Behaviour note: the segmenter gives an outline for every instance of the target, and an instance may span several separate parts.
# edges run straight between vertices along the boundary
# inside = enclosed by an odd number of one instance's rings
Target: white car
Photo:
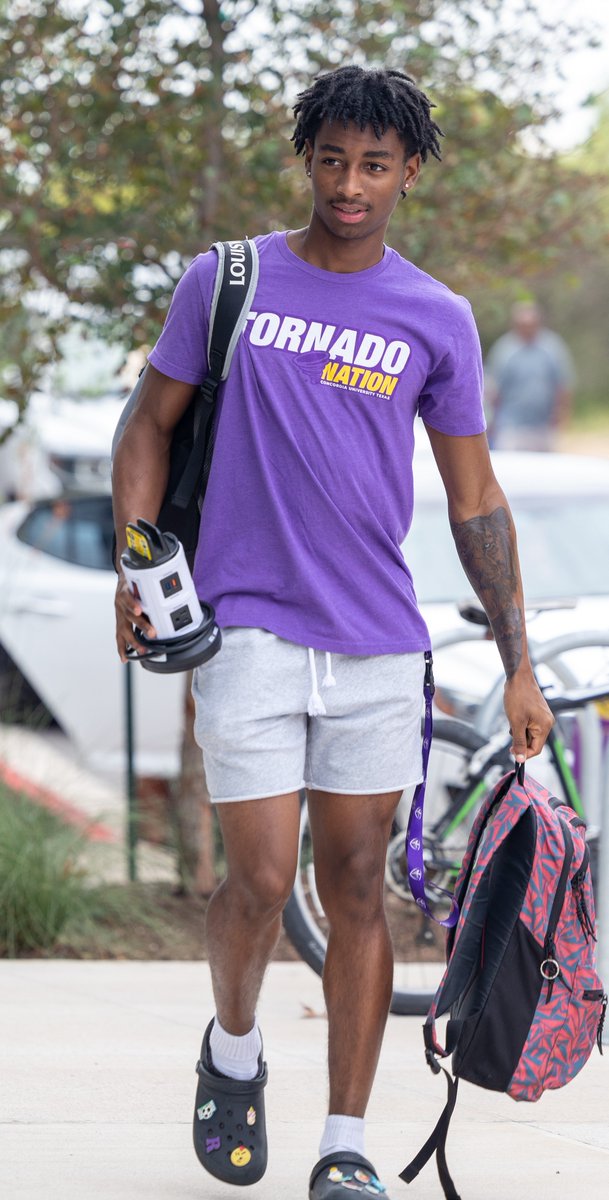
[[[81,400],[36,393],[32,396],[25,418],[0,447],[0,498],[31,501],[60,495],[67,491],[74,493],[109,492],[111,484],[110,453],[113,434],[126,399],[125,388],[111,395]],[[16,407],[12,401],[0,400],[0,433],[15,423]]]
[[[583,456],[495,451],[492,455],[494,470],[510,504],[516,526],[530,638],[541,643],[563,634],[609,629],[609,460]],[[459,617],[458,604],[475,599],[456,552],[449,524],[444,490],[431,454],[422,449],[415,454],[415,512],[412,527],[402,549],[414,579],[418,599],[433,642],[439,645],[443,634],[460,626],[466,632],[471,628]],[[436,678],[464,701],[481,697],[502,668],[494,642],[477,642],[436,651]],[[598,661],[600,677],[609,678],[609,664],[606,657]],[[589,661],[577,652],[587,674]],[[455,715],[465,715],[456,707]]]
[[[111,561],[113,523],[110,495],[47,499],[31,505],[17,502],[0,508],[0,694],[6,718],[25,680],[92,768],[113,774],[125,768],[126,669],[132,673],[136,771],[147,776],[174,777],[179,770],[179,751],[183,719],[185,676],[179,675],[156,676],[136,664],[125,667],[118,658],[115,641],[113,599],[116,580]]]
[[[123,767],[125,735],[124,669],[115,649],[113,597],[116,579],[110,561],[112,517],[110,496],[100,495],[3,506],[0,510],[0,650],[4,658],[3,696],[17,675],[27,681],[91,766],[114,771]],[[516,517],[527,602],[565,601],[569,607],[541,613],[530,630],[540,640],[571,630],[607,628],[609,611],[609,463],[579,456],[495,453],[494,466]],[[471,591],[453,546],[442,483],[430,454],[416,452],[416,506],[413,526],[403,548],[433,640],[460,623],[457,602],[471,598]],[[182,724],[184,676],[151,674],[134,664],[136,766],[141,774],[173,777],[178,771]],[[493,643],[459,646],[436,656],[436,678],[462,703],[483,694],[501,668]]]
[[[589,647],[568,650],[549,666],[542,662],[537,675],[542,686],[608,685],[609,673],[609,461],[592,457],[493,451],[493,468],[510,504],[516,525],[527,615],[527,629],[533,658],[542,659],[546,644],[578,635],[589,638]],[[485,736],[506,727],[503,706],[503,667],[494,641],[481,638],[485,631],[460,619],[459,604],[477,602],[457,556],[449,525],[445,494],[432,456],[423,449],[415,455],[415,512],[412,528],[402,548],[414,578],[420,605],[429,629],[434,656],[435,703],[441,714],[472,721]],[[609,785],[609,710],[602,703],[560,720],[565,755],[585,799],[589,832],[600,827]],[[535,761],[533,776],[557,795],[559,785],[551,758],[545,750]],[[456,631],[464,637],[475,636],[476,641],[454,641],[449,634]],[[490,695],[493,699],[478,707]]]

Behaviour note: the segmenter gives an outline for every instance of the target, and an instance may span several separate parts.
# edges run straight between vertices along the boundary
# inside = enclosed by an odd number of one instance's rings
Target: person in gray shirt
[[[489,441],[493,448],[546,451],[552,450],[556,447],[557,434],[568,418],[574,382],[574,371],[571,356],[563,340],[555,333],[543,326],[540,310],[535,303],[516,303],[512,309],[512,329],[497,340],[491,348],[485,366],[485,388],[489,420]]]

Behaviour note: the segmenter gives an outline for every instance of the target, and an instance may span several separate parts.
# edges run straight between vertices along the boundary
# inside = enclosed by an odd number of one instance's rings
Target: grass
[[[52,814],[30,803],[27,799],[1,786],[0,791],[0,947],[3,953],[13,956],[35,949],[47,949],[51,947],[69,919],[82,917],[89,910],[91,899],[86,878],[78,863],[82,845],[82,835],[61,822]]]
[[[206,958],[205,933],[206,899],[187,894],[168,883],[98,884],[82,863],[86,861],[95,867],[94,850],[83,833],[62,822],[58,817],[0,783],[0,957],[153,960],[200,960]],[[283,933],[274,957],[293,959],[297,957]]]
[[[153,957],[173,942],[170,895],[159,897],[148,888],[135,885],[95,885],[82,865],[85,848],[89,859],[92,850],[84,835],[26,798],[0,784],[0,955],[11,957],[64,953],[72,957],[145,957],[141,946]]]

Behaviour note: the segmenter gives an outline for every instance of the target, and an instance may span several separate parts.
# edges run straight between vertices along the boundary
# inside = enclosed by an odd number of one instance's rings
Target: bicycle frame
[[[429,829],[428,834],[429,841],[436,844],[446,842],[476,809],[489,787],[489,768],[496,767],[500,770],[508,764],[503,760],[509,749],[512,737],[496,735],[488,745],[473,755],[468,772],[468,778],[465,786],[455,798],[452,803]],[[584,808],[577,784],[566,757],[564,742],[554,726],[547,738],[547,746],[568,803],[581,818],[585,819]],[[453,864],[450,870],[456,874],[459,868],[458,864]]]
[[[584,816],[582,796],[586,796],[587,822],[590,829],[600,827],[600,818],[606,798],[605,793],[602,731],[595,710],[591,707],[577,710],[576,718],[582,739],[582,765],[581,778],[578,783],[565,756],[564,744],[555,729],[547,739],[548,751],[570,804],[580,815]],[[534,670],[545,664],[552,669],[565,688],[577,687],[579,680],[561,657],[572,650],[609,646],[609,630],[593,630],[582,634],[565,634],[542,643],[529,637],[529,650]],[[479,704],[471,724],[485,739],[490,740],[503,716],[503,694],[505,679],[501,674]],[[463,642],[488,640],[488,629],[478,625],[445,632],[434,639],[434,650],[438,651]]]

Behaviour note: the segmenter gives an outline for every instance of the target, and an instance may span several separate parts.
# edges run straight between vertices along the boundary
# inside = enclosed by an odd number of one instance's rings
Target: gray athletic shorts
[[[202,749],[208,789],[215,803],[259,798],[296,791],[303,787],[345,794],[369,794],[399,791],[420,781],[422,774],[421,723],[423,700],[424,656],[422,652],[373,656],[328,655],[285,640],[260,628],[230,627],[222,631],[222,650],[194,672],[193,691],[196,707],[195,738]]]

